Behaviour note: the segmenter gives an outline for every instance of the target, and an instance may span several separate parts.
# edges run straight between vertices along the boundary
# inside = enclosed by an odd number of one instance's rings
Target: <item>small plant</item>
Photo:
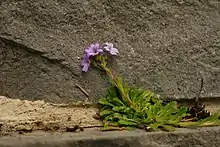
[[[118,49],[114,47],[112,43],[106,43],[101,46],[97,43],[95,43],[86,48],[84,53],[83,58],[81,65],[82,67],[82,71],[86,72],[90,69],[91,65],[105,72],[109,78],[112,86],[108,88],[106,97],[99,99],[99,103],[101,106],[99,114],[100,118],[103,122],[104,127],[103,130],[131,129],[138,128],[154,131],[160,129],[168,131],[173,131],[177,127],[207,126],[211,126],[220,125],[219,114],[215,114],[211,116],[206,111],[205,113],[204,107],[195,107],[189,108],[184,106],[178,107],[177,102],[173,101],[165,103],[154,93],[150,91],[144,89],[131,87],[127,86],[123,83],[122,78],[116,75],[108,66],[108,60],[110,56],[116,56],[119,54]],[[194,114],[203,114],[207,114],[202,118]],[[197,109],[199,110],[197,113]]]

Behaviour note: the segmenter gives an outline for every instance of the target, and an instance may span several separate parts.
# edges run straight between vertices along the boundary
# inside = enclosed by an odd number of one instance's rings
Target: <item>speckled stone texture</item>
[[[85,132],[79,133],[56,133],[52,134],[39,132],[26,135],[8,136],[2,137],[0,141],[0,146],[3,147],[192,147],[190,146],[197,147],[219,147],[220,141],[220,127],[214,127],[212,128],[205,128],[197,130],[187,129],[179,129],[176,131],[171,133],[167,132],[152,132],[136,131],[126,132],[122,131],[120,132],[116,131],[112,132],[98,132],[94,129],[86,129]]]
[[[86,90],[90,94],[89,101],[95,101],[104,95],[107,84],[105,75],[96,70],[92,70],[87,74],[82,74],[79,65],[84,48],[96,41],[100,42],[109,41],[115,43],[121,53],[112,64],[113,68],[124,78],[126,82],[152,90],[166,97],[177,99],[184,98],[193,98],[198,94],[200,87],[200,78],[204,79],[204,86],[200,97],[220,97],[220,4],[219,0],[171,0],[164,1],[158,0],[127,0],[125,1],[113,0],[20,0],[0,0],[0,95],[4,95],[9,97],[33,100],[42,100],[63,103],[71,101],[85,100],[87,98],[74,84],[78,84]]]

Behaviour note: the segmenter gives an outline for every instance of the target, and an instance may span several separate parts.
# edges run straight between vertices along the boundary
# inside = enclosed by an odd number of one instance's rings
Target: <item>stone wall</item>
[[[146,132],[138,130],[136,131],[123,131],[101,132],[97,132],[93,129],[87,130],[81,133],[53,133],[55,134],[47,133],[29,133],[28,135],[6,136],[1,138],[0,142],[0,146],[15,147],[55,147],[59,146],[66,147],[110,147],[188,147],[192,146],[197,147],[218,147],[220,143],[220,127],[211,127],[209,128],[201,128],[196,130],[192,129],[179,129],[174,132]]]
[[[193,98],[198,94],[201,84],[200,79],[202,78],[204,82],[203,90],[200,97],[220,97],[220,4],[219,0],[169,0],[165,1],[157,0],[128,0],[124,1],[114,0],[54,0],[50,1],[46,0],[0,0],[0,95],[10,96],[8,97],[34,100],[41,99],[54,102],[65,102],[77,100],[85,100],[87,97],[74,84],[78,84],[86,90],[89,94],[89,100],[93,101],[102,96],[103,96],[105,88],[108,84],[104,75],[96,70],[92,70],[87,74],[82,74],[79,65],[84,48],[96,41],[100,42],[107,41],[113,42],[118,48],[120,52],[120,56],[112,63],[119,74],[123,76],[129,84],[134,84],[149,89],[153,90],[166,97],[178,99],[181,98]]]

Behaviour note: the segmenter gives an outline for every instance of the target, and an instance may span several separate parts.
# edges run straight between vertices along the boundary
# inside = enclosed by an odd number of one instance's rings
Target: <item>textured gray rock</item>
[[[82,133],[62,133],[64,134],[58,133],[54,134],[44,133],[37,133],[26,135],[12,136],[6,137],[2,137],[0,141],[0,146],[3,147],[35,147],[60,147],[58,146],[67,147],[111,147],[189,147],[193,146],[198,147],[219,147],[220,141],[220,127],[215,127],[213,128],[204,128],[199,130],[181,129],[171,133],[163,132],[152,132],[152,133],[140,131],[124,132],[104,132],[90,131],[86,131]]]
[[[79,83],[90,95],[90,100],[95,100],[103,95],[104,90],[106,86],[105,77],[94,69],[89,74],[82,74],[79,66],[80,58],[85,47],[96,41],[110,41],[116,44],[120,52],[120,57],[117,58],[114,64],[114,68],[125,78],[128,83],[147,88],[155,91],[166,97],[177,98],[191,98],[196,96],[200,87],[200,78],[204,78],[204,85],[202,97],[220,97],[220,4],[219,0],[180,0],[170,1],[148,0],[128,0],[124,1],[94,0],[90,1],[82,0],[55,0],[51,1],[45,0],[37,1],[39,0],[0,0],[0,95],[5,95],[11,97],[18,97],[22,99],[44,99],[48,101],[59,102],[67,102],[73,100],[82,100],[87,97],[74,85]]]

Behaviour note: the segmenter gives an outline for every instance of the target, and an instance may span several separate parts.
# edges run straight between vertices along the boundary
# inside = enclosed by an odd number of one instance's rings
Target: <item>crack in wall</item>
[[[41,99],[47,97],[46,100],[53,99],[54,96],[57,101],[63,101],[68,100],[69,96],[74,93],[79,96],[83,98],[83,94],[79,94],[78,89],[76,89],[75,85],[80,79],[80,77],[72,72],[66,65],[63,65],[64,59],[51,59],[46,56],[44,52],[37,51],[24,45],[3,37],[0,37],[1,50],[0,51],[0,70],[1,74],[0,79],[0,94],[15,98],[21,97],[21,99],[26,98],[33,98],[33,100]],[[65,88],[65,90],[62,89]]]
[[[75,73],[66,66],[68,65],[64,65],[63,62],[67,61],[64,59],[60,59],[56,58],[58,59],[53,58],[53,59],[47,56],[45,52],[42,52],[29,47],[23,44],[21,44],[10,39],[5,38],[0,36],[0,40],[1,40],[7,43],[8,44],[12,44],[10,45],[16,46],[20,49],[24,50],[30,53],[32,53],[33,56],[38,56],[38,57],[46,59],[46,60],[52,64],[54,64],[62,68],[63,70],[68,71],[73,75],[73,78],[79,77],[79,75]],[[0,65],[3,64],[2,62]]]

